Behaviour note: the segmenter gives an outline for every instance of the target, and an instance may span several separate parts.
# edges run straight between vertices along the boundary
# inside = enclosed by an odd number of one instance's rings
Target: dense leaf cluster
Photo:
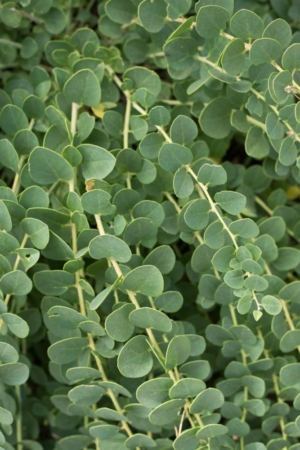
[[[300,285],[300,187],[300,17],[299,0],[0,0],[0,449],[11,450],[146,450],[261,450],[300,449]]]

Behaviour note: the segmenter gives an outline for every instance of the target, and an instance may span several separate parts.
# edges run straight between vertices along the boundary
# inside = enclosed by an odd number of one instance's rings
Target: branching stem
[[[198,181],[197,176],[193,170],[188,166],[186,166],[187,171],[188,171],[198,184],[203,192],[206,198],[209,202],[211,207],[211,209],[216,215],[229,235],[236,249],[236,251],[239,247],[236,241],[236,237],[232,234],[223,218],[219,212],[216,205],[209,194],[207,186]]]

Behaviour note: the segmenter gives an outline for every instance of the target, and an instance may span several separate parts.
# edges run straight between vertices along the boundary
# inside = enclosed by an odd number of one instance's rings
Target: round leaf
[[[158,268],[162,274],[167,274],[173,270],[176,260],[175,254],[173,250],[169,246],[165,245],[164,246],[156,247],[145,259],[143,263],[145,265],[152,265]]]
[[[88,339],[80,337],[74,337],[62,340],[61,340],[51,345],[48,349],[48,356],[54,363],[59,364],[66,364],[76,360],[82,352],[82,350],[88,346]]]
[[[138,15],[141,22],[144,28],[151,33],[157,33],[164,27],[165,23],[165,19],[167,15],[167,5],[164,1],[158,0],[145,0],[140,3],[138,10]]]
[[[250,50],[250,54],[249,54],[251,62],[255,65],[264,64],[262,63],[272,62],[276,60],[280,57],[282,52],[282,48],[279,42],[274,39],[266,38],[262,38],[256,40],[252,45]]]
[[[246,218],[248,219],[242,219],[232,222],[229,226],[230,231],[235,235],[236,235],[243,238],[249,239],[257,237],[259,233],[259,229],[255,222],[253,220]]]
[[[242,212],[246,205],[246,197],[243,195],[237,192],[229,191],[221,191],[216,194],[214,198],[215,200],[220,206],[223,210],[230,214],[235,215],[236,215]]]
[[[126,439],[126,447],[134,449],[139,446],[142,447],[151,448],[156,447],[156,443],[153,439],[146,435],[139,433],[138,433]]]
[[[19,358],[19,356],[17,350],[10,344],[3,342],[1,342],[0,345],[0,356],[2,363],[6,363],[17,362]]]
[[[69,289],[67,288],[75,283],[75,279],[74,275],[62,270],[46,270],[35,273],[34,278],[34,283],[37,289],[42,293],[46,295],[50,295],[57,296],[61,295]]]
[[[267,140],[261,129],[257,127],[251,127],[247,134],[245,145],[246,153],[250,156],[254,158],[259,160],[265,158],[269,153],[269,145]]]
[[[263,35],[263,37],[270,38],[274,39],[278,41],[282,47],[284,47],[288,46],[292,38],[292,31],[290,26],[287,21],[284,20],[280,18],[279,18],[275,20],[274,20],[270,23],[268,25],[265,29]]]
[[[2,364],[0,367],[0,381],[10,386],[18,386],[24,384],[27,380],[29,376],[29,370],[28,366],[22,363],[21,363],[15,362],[17,363],[12,363]]]
[[[0,202],[0,228],[6,231],[10,231],[12,228],[12,221],[8,210],[5,204],[1,199]]]
[[[100,84],[98,79],[94,73],[89,69],[84,69],[74,73],[71,77],[66,83],[64,87],[64,93],[67,99],[71,102],[79,104],[83,104],[87,106],[95,106],[99,104],[101,97],[101,93]]]
[[[277,315],[281,312],[282,308],[282,305],[280,301],[275,297],[271,295],[267,295],[262,298],[262,304],[266,312],[271,315]]]
[[[264,25],[262,19],[258,15],[253,12],[249,10],[244,9],[240,9],[232,18],[230,23],[230,27],[232,32],[235,36],[240,38],[246,41],[259,38],[263,35]]]
[[[47,225],[41,221],[37,219],[31,218],[26,218],[20,223],[25,233],[29,235],[32,242],[36,248],[40,249],[44,249],[48,243],[50,238],[49,229]]]
[[[184,404],[184,399],[174,399],[166,402],[158,406],[150,413],[149,418],[150,422],[156,425],[160,425],[161,426],[166,425],[178,419],[178,414],[180,410]]]
[[[4,132],[11,136],[13,136],[20,130],[28,128],[28,120],[25,114],[19,107],[12,105],[6,105],[2,110],[0,116],[0,126]]]
[[[206,227],[208,223],[209,219],[209,212],[211,208],[209,202],[205,199],[197,199],[190,204],[186,210],[184,215],[184,219],[187,225],[194,230],[200,230]]]
[[[242,39],[237,38],[230,41],[226,47],[223,53],[222,58],[222,65],[225,71],[229,74],[234,76],[239,74],[243,70],[246,56],[245,53],[245,47],[244,43]]]
[[[157,309],[160,309],[168,313],[170,313],[177,312],[181,307],[183,303],[183,298],[181,294],[179,292],[175,291],[168,291],[156,297],[154,302]]]
[[[130,304],[125,304],[114,311],[108,316],[105,323],[105,327],[108,334],[113,339],[119,342],[126,342],[132,335],[135,329],[134,324],[130,323],[129,317],[130,313],[134,310],[134,305]]]
[[[2,165],[9,168],[15,172],[18,172],[19,160],[18,154],[17,153],[12,144],[6,139],[1,139],[0,142],[0,161]]]
[[[28,336],[29,332],[29,328],[27,322],[17,315],[16,314],[8,313],[4,313],[1,317],[4,322],[8,327],[10,331],[18,337],[20,338],[24,338]]]
[[[196,29],[200,36],[207,38],[212,38],[218,36],[221,31],[226,28],[226,24],[230,19],[230,15],[228,11],[220,6],[212,5],[207,6],[203,6],[198,12],[196,20]]]
[[[211,412],[219,408],[223,405],[224,401],[224,397],[221,391],[217,389],[213,388],[209,388],[199,393],[195,399],[192,403],[190,407],[190,414],[199,413],[205,413]]]
[[[175,172],[184,165],[190,164],[193,158],[192,152],[187,148],[181,145],[177,144],[172,144],[166,143],[161,149],[159,153],[159,162],[162,168],[168,171]]]
[[[89,252],[91,256],[95,259],[100,259],[107,258],[105,259],[113,258],[117,261],[122,263],[129,261],[131,257],[131,252],[128,246],[125,242],[118,238],[114,236],[108,235],[98,236],[91,240],[89,247]]]
[[[110,214],[114,212],[114,207],[110,204],[111,196],[106,192],[99,189],[95,189],[90,191],[83,194],[82,199],[82,206],[88,213],[93,214]]]
[[[3,275],[0,281],[0,288],[4,294],[17,295],[26,295],[31,291],[32,287],[32,282],[30,278],[23,272],[19,270],[15,270],[4,275]]]
[[[82,161],[81,168],[83,176],[85,180],[98,179],[102,179],[106,177],[113,169],[115,165],[115,158],[113,155],[103,148],[95,145],[89,144],[83,144],[78,147],[78,149],[82,156]]]
[[[235,251],[234,247],[230,246],[226,246],[224,247],[219,249],[215,254],[212,260],[213,265],[218,271],[222,272],[226,272],[230,270],[230,261],[234,258],[235,252]]]
[[[164,333],[169,333],[172,328],[172,322],[165,314],[161,312],[147,307],[142,307],[144,308],[137,309],[131,312],[129,316],[129,322],[138,327],[145,328],[152,328],[156,330],[160,331]]]
[[[147,381],[140,385],[137,390],[137,398],[140,403],[149,408],[154,408],[162,404],[165,400],[169,399],[169,390],[173,385],[173,381],[169,378],[165,378],[156,378]]]
[[[252,275],[245,280],[245,286],[250,290],[258,291],[262,291],[266,290],[268,286],[268,282],[265,279],[258,275]]]
[[[164,285],[164,281],[160,271],[156,267],[149,265],[138,267],[129,272],[125,277],[123,283],[123,287],[128,290],[134,292],[143,294],[147,296],[153,296],[155,297],[159,295],[163,292]]]
[[[216,139],[222,139],[228,136],[231,130],[230,118],[231,114],[232,106],[228,99],[224,97],[219,97],[212,100],[209,104],[205,106],[201,113],[199,118],[200,126],[205,134]]]
[[[183,115],[178,115],[173,122],[170,129],[170,135],[173,143],[177,143],[185,146],[189,146],[192,142],[198,135],[198,130],[196,125],[194,121],[188,117]]]
[[[29,159],[29,170],[30,174],[34,181],[38,183],[43,185],[47,185],[52,184],[60,180],[67,181],[72,179],[74,174],[72,166],[59,154],[51,150],[41,147],[36,147],[31,153]]]
[[[171,117],[170,112],[165,107],[161,106],[155,106],[150,110],[149,114],[149,118],[151,122],[155,125],[161,126],[165,126],[169,124]]]
[[[283,68],[291,72],[295,70],[299,70],[300,68],[300,53],[299,55],[300,47],[300,43],[296,43],[291,45],[291,46],[287,48],[282,57],[282,64]]]
[[[198,439],[208,440],[212,438],[226,434],[227,434],[228,430],[229,429],[225,426],[220,424],[210,424],[205,426],[200,430],[198,431],[197,436]]]
[[[197,175],[197,178],[199,182],[206,185],[211,187],[219,185],[225,184],[227,180],[227,174],[223,167],[221,166],[216,165],[204,164],[200,169]]]
[[[176,172],[174,176],[173,183],[174,191],[175,195],[179,198],[184,198],[190,196],[194,190],[194,184],[193,180],[191,176],[186,170],[186,168],[182,167],[176,171]]]
[[[133,378],[138,378],[142,377],[146,375],[151,371],[153,364],[153,360],[151,352],[151,349],[146,337],[142,335],[138,335],[140,336],[136,336],[126,343],[122,349],[118,357],[118,367],[122,375],[126,377]]]

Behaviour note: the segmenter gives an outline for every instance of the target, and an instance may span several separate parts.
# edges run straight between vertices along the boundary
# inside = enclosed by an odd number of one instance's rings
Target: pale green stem
[[[179,213],[181,212],[181,208],[179,206],[176,201],[169,192],[163,192],[163,193],[168,200],[173,204],[177,212]]]
[[[95,345],[94,340],[91,334],[88,334],[89,344],[90,347],[93,353],[94,358],[98,369],[101,373],[103,381],[108,381],[108,379],[106,375],[102,364],[98,356],[97,355],[97,351]],[[114,393],[111,389],[107,389],[107,393],[111,400],[117,412],[123,414],[123,410],[120,405],[117,398]],[[126,422],[122,421],[122,427],[126,432],[129,437],[133,435],[133,434],[129,426]],[[136,448],[139,449],[139,447]]]
[[[2,64],[0,64],[0,70],[5,70],[18,67],[21,65],[18,63],[12,63],[10,64],[6,64],[8,65]]]
[[[209,60],[206,57],[198,56],[197,55],[196,59],[203,63],[211,66],[226,74],[227,72],[223,69],[217,64]],[[259,98],[263,101],[278,115],[279,115],[279,111],[276,107],[276,106],[268,104],[266,101],[265,97],[259,92],[253,88],[250,89],[251,93],[252,92]],[[247,116],[247,121],[252,124],[261,128],[265,132],[266,132],[266,128],[265,124],[255,119],[250,116]],[[282,121],[286,126],[293,134],[294,135],[296,140],[300,141],[299,137],[296,135],[294,131],[290,125],[287,121]],[[278,70],[281,71],[283,70],[280,67],[274,63],[274,67],[278,66]],[[236,76],[236,81],[241,81],[240,77]],[[222,34],[229,39],[230,34],[229,36],[225,33]],[[251,44],[247,44],[245,45],[250,45],[250,49],[251,48]],[[230,39],[232,38],[234,37],[230,37]]]
[[[273,66],[277,71],[282,72],[284,69],[275,62],[274,61],[271,63]],[[225,37],[230,40],[234,39],[234,36],[231,35],[227,33],[222,32],[221,34]],[[245,49],[246,51],[250,51],[252,46],[252,44],[248,43],[245,44]],[[293,82],[293,85],[299,89],[300,89],[300,86],[295,82]]]
[[[13,271],[17,270],[18,268],[19,263],[21,259],[20,260],[20,255],[17,253],[16,259],[13,267]],[[25,247],[27,240],[30,237],[26,234],[25,234],[19,248],[22,249]],[[10,299],[12,295],[13,294],[7,294],[4,301],[7,306],[8,304]],[[0,320],[0,332],[2,327],[3,322],[1,318]]]
[[[127,97],[126,107],[124,120],[123,135],[123,148],[128,148],[128,147],[129,127],[131,111],[131,101],[129,97]]]
[[[122,89],[122,82],[119,77],[115,74],[114,70],[109,66],[105,66],[106,69],[111,76],[113,76],[114,81],[119,88]],[[171,139],[162,127],[156,125],[156,129],[160,132],[167,142],[172,143]],[[142,115],[147,115],[147,111],[142,108],[138,103],[134,102],[132,102],[132,107],[138,111]],[[130,93],[128,90],[124,90],[126,91],[123,91],[126,98],[130,98]]]
[[[278,72],[282,72],[285,70],[283,68],[279,66],[276,62],[274,62],[270,63],[272,64],[275,69],[276,67],[276,70],[280,71]]]
[[[23,166],[26,160],[26,156],[22,154],[19,160],[19,166],[18,171],[15,175],[14,182],[13,180],[12,190],[16,195],[19,193],[20,187],[20,177]],[[33,130],[32,129],[36,120],[32,119],[31,120],[28,127],[29,130]]]
[[[132,174],[128,173],[127,172],[126,183],[128,189],[132,189],[131,180],[131,175]]]
[[[219,70],[224,73],[227,72],[217,64],[209,60],[205,57],[197,56],[196,59]],[[273,105],[268,104],[264,96],[259,92],[253,88],[249,89],[259,98],[263,101],[279,116],[279,110]],[[253,124],[261,128],[266,132],[266,128],[265,124],[247,115],[248,122]],[[293,135],[298,142],[300,141],[299,137],[294,131],[290,125],[287,121],[281,120],[286,126],[293,134]],[[277,64],[273,62],[272,65],[280,72],[284,70]],[[229,35],[226,32],[221,34],[230,40],[233,39],[233,36]],[[251,44],[245,44],[246,51],[251,49]],[[300,88],[294,81],[293,86],[296,88]],[[237,75],[235,80],[240,81],[240,79]]]
[[[220,34],[222,36],[229,40],[232,40],[236,38],[228,33],[222,31]],[[282,72],[284,69],[275,62],[274,61],[270,64],[272,64],[274,68],[276,68],[277,71]],[[171,21],[172,22],[178,22],[183,23],[188,19],[181,19],[181,18],[173,20],[173,19],[168,18],[167,20]],[[251,50],[252,44],[250,43],[245,43],[245,51],[247,51],[247,52]],[[293,82],[293,84],[296,88],[300,90],[300,86],[295,82]],[[192,27],[196,26],[196,22],[194,22],[191,24],[191,28]]]
[[[264,209],[271,217],[274,213],[273,210],[270,208],[268,206],[260,197],[256,196],[255,195],[254,199],[256,203],[260,205],[262,209]],[[290,236],[297,240],[300,240],[296,238],[292,230],[288,228],[287,227],[287,231]]]
[[[114,293],[115,303],[119,303],[120,302],[119,300],[118,293],[118,292],[115,288]]]
[[[229,307],[231,315],[232,321],[234,326],[237,326],[238,324],[236,315],[234,306],[231,304],[229,304]]]
[[[205,57],[199,55],[195,58],[199,61],[204,63],[205,64],[210,65],[210,66],[222,71],[225,72],[222,68],[215,63],[209,60]]]
[[[295,329],[295,327],[289,312],[286,301],[282,300],[281,301],[282,307],[285,317],[286,320],[289,326],[290,330],[294,331]],[[298,350],[300,347],[299,345]]]
[[[264,267],[265,271],[268,275],[272,275],[272,271],[270,270],[269,266],[266,262],[265,260],[264,262]],[[254,242],[254,239],[253,240]]]
[[[22,439],[22,405],[21,392],[21,388],[20,386],[16,386],[15,388],[18,406],[18,412],[16,420],[16,434],[17,446],[17,450],[23,450],[23,444],[21,443]],[[13,270],[17,270],[20,261],[20,257],[18,253],[16,259],[13,269]],[[20,248],[24,248],[27,240],[29,236],[25,234],[21,244]],[[11,295],[12,294],[7,294],[5,298],[5,304],[7,305],[10,299]],[[3,321],[4,320],[0,319],[0,332],[1,332]]]
[[[272,376],[273,383],[274,387],[274,390],[277,396],[277,399],[279,403],[283,403],[284,401],[283,399],[279,397],[280,391],[277,377],[275,373],[273,373]],[[287,436],[284,431],[285,423],[284,419],[282,416],[280,419],[280,425],[283,439],[287,439]],[[269,351],[265,349],[264,349],[263,353],[266,358],[270,358]],[[261,339],[264,339],[264,338],[260,328],[257,329],[258,335]],[[286,447],[281,450],[287,450],[287,447]]]
[[[146,328],[146,332],[153,347],[153,348],[160,358],[163,360],[165,359],[164,356],[152,331],[150,328]],[[123,274],[117,261],[113,258],[108,258],[114,268],[116,273],[118,277],[122,277]],[[103,226],[101,218],[99,215],[95,215],[95,218],[97,225],[98,230],[100,235],[104,235],[106,234]],[[139,309],[140,307],[137,301],[133,292],[126,290],[127,295],[136,308]],[[167,372],[169,376],[175,383],[177,380],[175,373],[171,370]],[[199,419],[195,414],[196,419],[199,424]],[[194,422],[189,419],[192,426]],[[187,413],[187,418],[191,417]],[[188,400],[187,403],[188,405]],[[200,421],[201,423],[201,418]]]
[[[25,18],[26,18],[33,22],[41,25],[44,24],[44,20],[36,16],[32,13],[26,13],[28,12],[18,10],[18,14]]]
[[[17,43],[9,40],[8,39],[0,38],[0,44],[6,45],[20,49],[22,48],[22,44]]]
[[[75,136],[76,132],[76,128],[78,113],[79,105],[75,103],[72,103],[71,120],[71,133],[73,137]]]
[[[166,104],[175,106],[177,105],[181,105],[192,106],[193,104],[193,102],[182,102],[178,100],[168,99],[162,99],[161,102]]]
[[[276,107],[276,106],[268,104],[266,101],[266,99],[263,94],[262,94],[255,89],[253,88],[251,88],[250,91],[256,95],[256,97],[260,99],[266,103],[267,103],[268,106],[278,115],[279,115],[279,111]]]
[[[260,122],[260,121],[256,119],[251,116],[247,115],[246,118],[248,123],[255,126],[261,128],[265,133],[266,131],[266,125],[262,122]]]
[[[261,306],[260,303],[258,301],[255,291],[252,291],[252,295],[255,302],[257,306],[257,308],[259,311]]]
[[[226,223],[221,215],[218,210],[208,191],[208,190],[207,186],[198,181],[197,176],[193,170],[188,166],[186,166],[187,171],[189,172],[198,184],[203,192],[206,198],[209,202],[211,207],[211,209],[216,215],[229,235],[236,249],[236,251],[239,247],[233,234],[229,229]]]
[[[121,29],[125,29],[130,27],[131,26],[135,24],[139,24],[139,19],[136,17],[133,19],[128,23],[122,25],[121,28]]]
[[[186,19],[184,18],[178,18],[174,19],[167,17],[167,19],[166,20],[170,22],[174,22],[185,23],[186,21]],[[194,22],[193,23],[194,25]]]
[[[30,20],[35,23],[40,24],[44,24],[44,20],[36,16],[32,13],[29,13],[23,10],[16,9],[13,5],[10,9],[13,13],[14,12],[19,15]],[[0,12],[3,6],[4,5],[0,5]]]
[[[21,155],[19,162],[19,167],[18,171],[15,175],[14,182],[13,180],[12,190],[16,195],[19,193],[20,187],[20,179],[21,171],[23,167],[26,157],[25,155]]]
[[[172,195],[167,192],[164,192],[164,194],[169,201],[173,204],[177,212],[180,213],[181,211],[181,209],[175,200],[172,196]],[[197,240],[198,240],[200,244],[204,244],[204,241],[201,236],[198,230],[194,234]],[[217,270],[214,267],[214,272],[216,277],[219,279],[221,279],[221,278]]]
[[[88,333],[87,335],[89,342],[89,346],[91,350],[97,366],[101,374],[104,381],[108,380],[103,368],[102,364],[97,354],[94,340],[92,335]],[[79,305],[80,311],[82,315],[86,316],[86,311],[84,297],[82,288],[80,284],[80,273],[77,271],[75,274],[75,278],[76,282],[75,285],[78,295]],[[116,409],[118,412],[122,413],[122,409],[115,395],[111,389],[107,389],[107,393]],[[74,253],[78,252],[77,251],[77,239],[76,226],[72,223],[72,248]],[[125,431],[129,437],[133,435],[132,431],[126,422],[122,421],[122,426]],[[74,191],[75,184],[74,180],[69,183],[70,192]]]
[[[49,191],[46,191],[49,196],[56,187],[59,183],[61,181],[58,181],[54,183],[48,190]]]
[[[275,392],[277,396],[278,400],[279,403],[283,403],[283,400],[279,397],[280,391],[278,381],[276,374],[273,373],[272,376],[273,383]],[[280,426],[283,440],[287,440],[287,436],[285,432],[284,431],[285,426],[285,422],[283,417],[280,417]],[[284,447],[283,450],[287,450],[287,447]]]
[[[256,90],[253,88],[251,88],[250,91],[252,92],[259,98],[266,103],[267,106],[270,107],[279,117],[279,111],[276,107],[276,106],[268,104],[264,96]],[[296,141],[300,141],[299,137],[295,132],[288,122],[284,120],[281,120],[284,125],[288,128],[294,137]],[[266,131],[266,129],[263,130]],[[261,123],[260,121],[259,123]],[[258,124],[257,126],[259,126]]]
[[[235,307],[231,304],[229,304],[229,308],[232,320],[234,326],[238,326],[238,323],[235,311]],[[242,349],[241,348],[241,353],[243,365],[246,367],[247,365],[247,356],[244,350]],[[248,388],[244,386],[244,401],[247,401],[248,397]],[[245,421],[247,413],[247,409],[243,407],[243,411],[241,419],[243,421]],[[240,442],[241,448],[242,449],[244,449],[244,438],[242,437]]]
[[[15,389],[17,398],[18,408],[18,413],[16,421],[16,436],[17,446],[17,450],[23,450],[22,437],[22,404],[21,391],[21,387],[16,385]]]
[[[199,195],[202,199],[206,199],[205,194],[204,195],[203,191],[199,185],[200,184],[196,184],[196,190],[197,190]]]
[[[260,197],[256,196],[254,198],[256,203],[259,204],[271,217],[273,214],[273,213],[272,209],[268,207],[268,206]]]

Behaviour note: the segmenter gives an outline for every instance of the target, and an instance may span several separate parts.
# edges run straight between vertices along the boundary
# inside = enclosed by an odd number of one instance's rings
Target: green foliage
[[[300,423],[300,206],[300,81],[299,0],[48,0],[0,0],[0,448],[7,450],[146,450],[260,450],[299,449]]]

